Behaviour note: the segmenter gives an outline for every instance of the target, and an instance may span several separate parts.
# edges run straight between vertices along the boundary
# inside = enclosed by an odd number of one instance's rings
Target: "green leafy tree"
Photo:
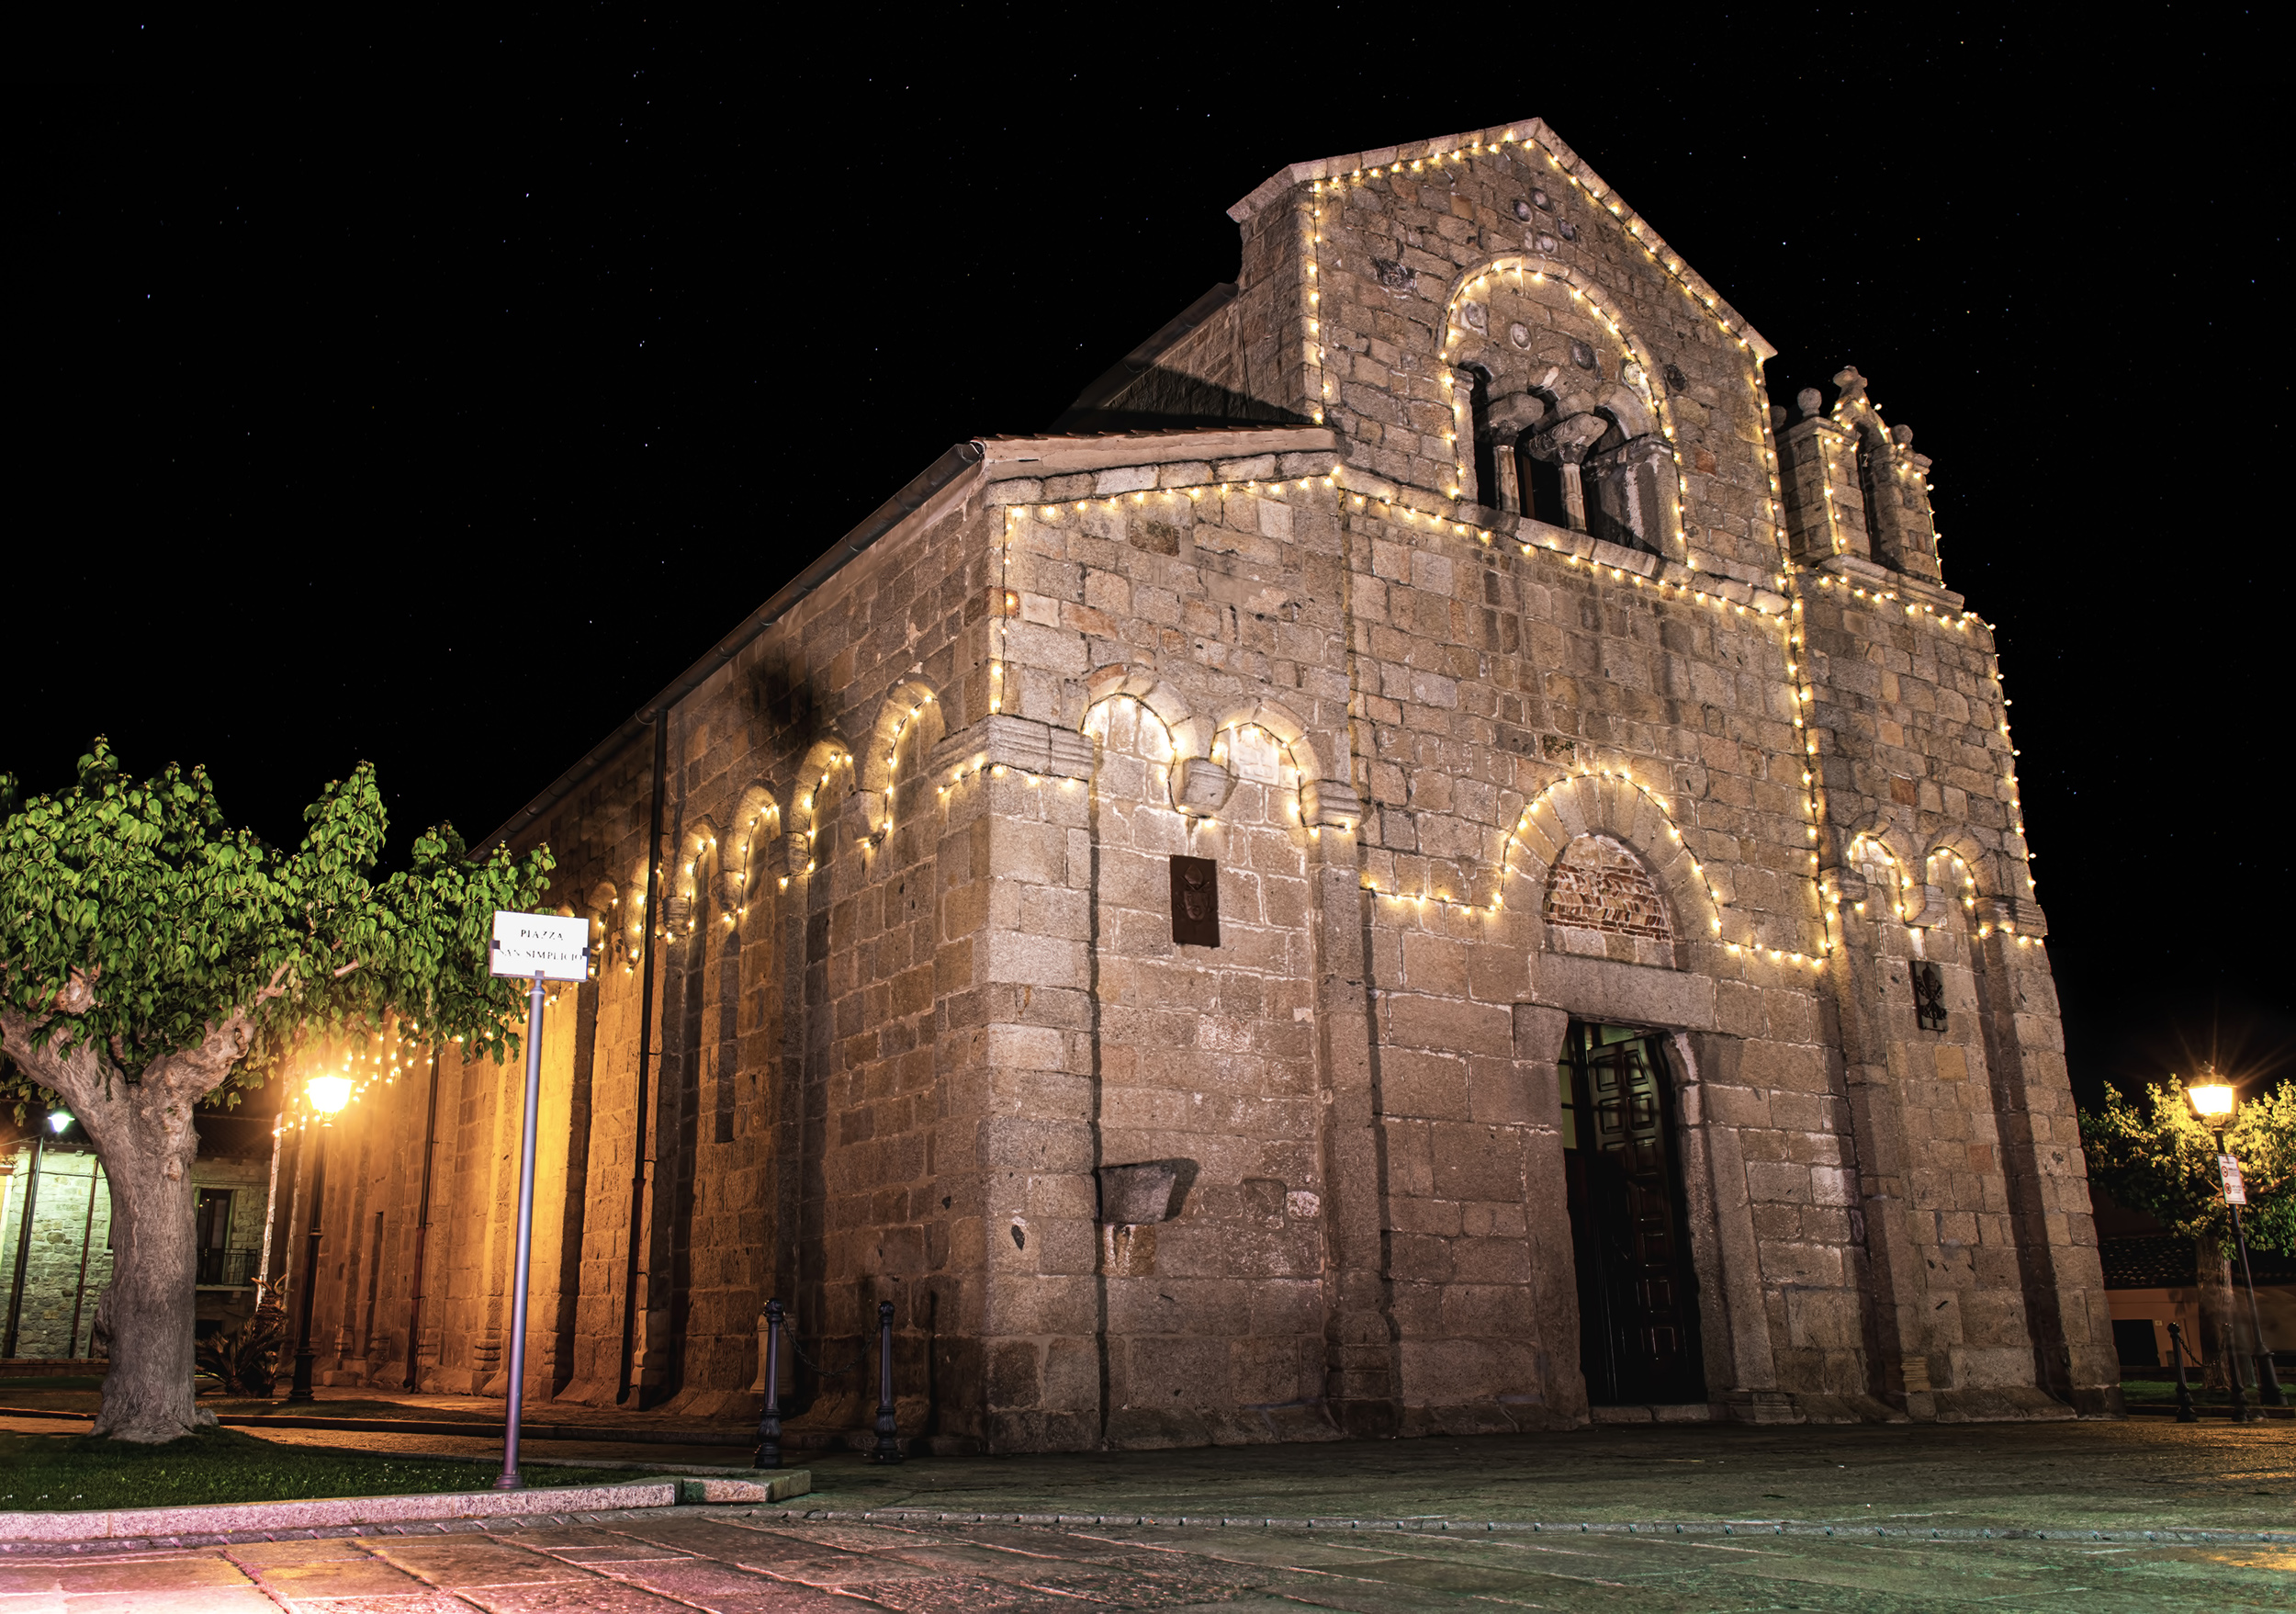
[[[2167,1086],[2150,1085],[2138,1101],[2115,1089],[2101,1111],[2081,1112],[2080,1124],[2091,1178],[2118,1203],[2149,1213],[2169,1230],[2206,1247],[2227,1249],[2233,1243],[2230,1212],[2223,1196],[2214,1131],[2193,1113],[2182,1081],[2172,1075]],[[2243,1213],[2244,1230],[2250,1246],[2296,1252],[2296,1086],[2285,1086],[2240,1104],[2225,1134],[2226,1146],[2240,1159],[2248,1202]]]
[[[232,1106],[314,1041],[360,1043],[397,1015],[428,1042],[462,1038],[466,1054],[515,1055],[516,985],[489,978],[488,946],[494,910],[536,911],[553,862],[546,849],[470,859],[448,825],[416,841],[408,870],[375,880],[388,820],[369,764],[326,788],[308,810],[302,844],[287,853],[226,824],[204,769],[132,780],[99,737],[68,792],[19,801],[16,779],[0,774],[0,1037],[18,1104],[60,1096],[82,1123],[108,1174],[114,1204],[113,1356],[95,1433],[142,1443],[175,1439],[201,1422],[193,1396],[195,1107],[204,1100]]]

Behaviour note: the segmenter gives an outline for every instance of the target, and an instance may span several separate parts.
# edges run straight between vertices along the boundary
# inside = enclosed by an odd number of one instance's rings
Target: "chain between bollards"
[[[869,1460],[873,1463],[898,1463],[904,1460],[898,1440],[893,1375],[893,1332],[894,1304],[887,1300],[879,1304],[880,1339],[880,1400],[875,1421],[876,1442]]]
[[[2228,1321],[2222,1332],[2219,1347],[2223,1359],[2230,1393],[2230,1418],[2237,1422],[2257,1421],[2262,1414],[2254,1412],[2248,1407],[2237,1346],[2235,1326]]]
[[[766,1304],[767,1341],[765,1366],[765,1400],[759,1430],[759,1441],[754,1464],[756,1469],[776,1469],[780,1467],[781,1419],[778,1394],[781,1336],[786,1313],[782,1303],[774,1298]]]
[[[2173,1321],[2167,1325],[2172,1346],[2172,1358],[2175,1367],[2177,1389],[2177,1421],[2183,1423],[2198,1422],[2185,1368],[2185,1347],[2180,1326]]]

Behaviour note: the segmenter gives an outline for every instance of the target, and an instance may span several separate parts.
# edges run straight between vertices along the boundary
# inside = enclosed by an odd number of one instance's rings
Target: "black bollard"
[[[759,1469],[776,1469],[780,1467],[781,1420],[778,1395],[779,1356],[785,1309],[782,1302],[773,1298],[767,1304],[767,1344],[765,1368],[765,1400],[759,1430],[759,1442],[753,1467]]]
[[[893,1321],[895,1306],[888,1301],[880,1303],[880,1399],[875,1423],[876,1442],[869,1460],[874,1463],[897,1463],[904,1461],[898,1439],[893,1381]]]
[[[2185,1347],[2180,1326],[2171,1321],[2167,1326],[2172,1346],[2172,1358],[2175,1364],[2177,1390],[2177,1421],[2183,1423],[2198,1422],[2185,1368]]]

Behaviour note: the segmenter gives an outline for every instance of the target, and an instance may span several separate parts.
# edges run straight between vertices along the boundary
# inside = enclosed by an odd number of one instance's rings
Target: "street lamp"
[[[2240,1201],[2234,1197],[2233,1185],[2237,1179],[2237,1163],[2226,1146],[2225,1130],[2235,1107],[2236,1094],[2231,1086],[2217,1080],[2188,1089],[2188,1097],[2196,1113],[2212,1130],[2245,1285],[2248,1291],[2260,1404],[2276,1406],[2287,1405],[2271,1354],[2265,1345],[2240,1212]],[[2236,1369],[2229,1374],[2235,1418],[2245,1414],[2239,1375]]]
[[[322,1229],[323,1197],[327,1136],[334,1115],[351,1100],[353,1085],[346,1076],[320,1076],[307,1080],[304,1098],[311,1110],[321,1120],[311,1185],[311,1214],[298,1309],[298,1332],[289,1403],[314,1401],[311,1384],[313,1354],[311,1344],[311,1319]]]
[[[69,1111],[60,1107],[51,1110],[47,1118],[48,1124],[52,1133],[60,1136],[70,1127],[75,1118]]]

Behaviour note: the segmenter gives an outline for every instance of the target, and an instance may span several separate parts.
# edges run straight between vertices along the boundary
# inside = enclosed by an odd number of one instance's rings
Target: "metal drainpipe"
[[[418,1389],[419,1334],[423,1295],[423,1276],[435,1146],[435,1124],[440,1072],[440,1049],[434,1044],[431,1056],[429,1094],[426,1119],[422,1171],[411,1280],[411,1295],[407,1349],[407,1371],[402,1388],[410,1392]]]
[[[669,707],[665,704],[654,712],[655,755],[641,966],[642,981],[639,1059],[637,1067],[632,1193],[625,1280],[625,1292],[616,1404],[627,1403],[633,1389],[637,1280],[640,1262],[639,1239],[644,1214],[647,1160],[647,1100],[652,1050],[654,996],[654,945],[663,861],[660,847],[665,804]]]
[[[92,1157],[93,1161],[88,1205],[84,1223],[83,1252],[80,1260],[73,1318],[67,1353],[68,1359],[78,1360],[78,1331],[83,1310],[92,1240],[93,1215],[97,1193],[104,1186],[104,1173],[100,1158]]]
[[[34,1133],[34,1144],[23,1202],[15,1269],[11,1282],[4,1340],[0,1340],[0,1358],[13,1359],[17,1355],[19,1320],[32,1238],[33,1222],[36,1212],[39,1169],[44,1152],[46,1134],[44,1124]]]

